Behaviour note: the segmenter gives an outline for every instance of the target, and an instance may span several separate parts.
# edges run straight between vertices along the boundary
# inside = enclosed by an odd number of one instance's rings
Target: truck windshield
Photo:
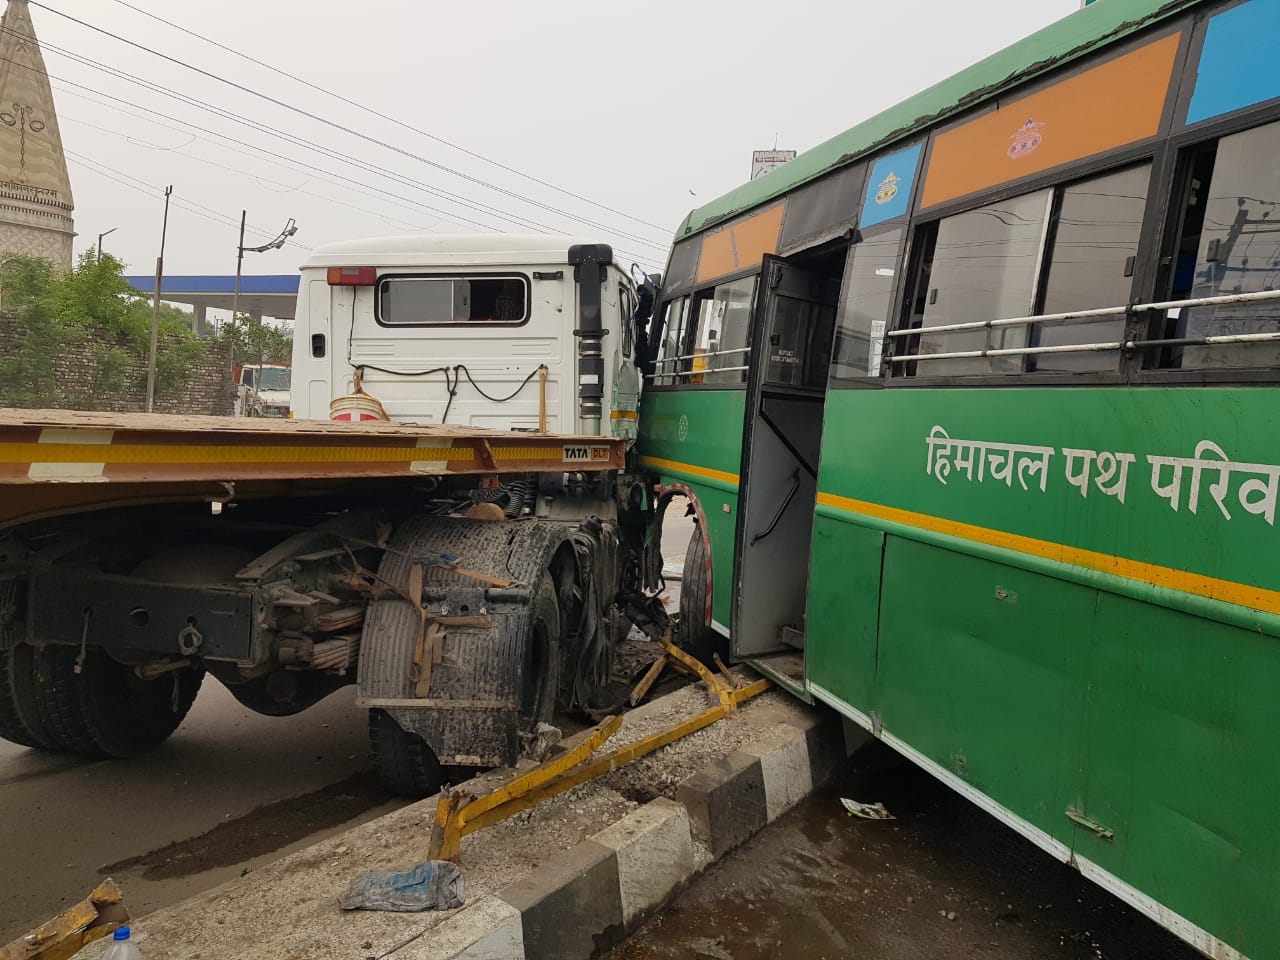
[[[265,368],[261,370],[260,390],[271,391],[286,391],[290,389],[291,377],[291,369],[283,368]]]

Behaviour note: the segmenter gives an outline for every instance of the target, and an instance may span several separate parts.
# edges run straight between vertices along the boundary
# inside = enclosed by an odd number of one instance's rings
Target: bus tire
[[[77,752],[109,758],[126,759],[154,748],[176,731],[194,703],[204,677],[203,667],[195,666],[169,672],[152,679],[140,678],[132,666],[118,662],[101,649],[90,649],[75,687],[78,694],[78,704],[89,740],[89,747]]]
[[[443,781],[443,770],[435,753],[421,736],[404,730],[391,715],[381,709],[374,708],[369,711],[369,734],[370,760],[380,780],[386,788],[397,796],[415,799],[427,798],[439,791]]]
[[[676,644],[707,665],[714,668],[714,658],[717,654],[726,661],[730,653],[728,640],[712,629],[707,610],[707,601],[710,587],[706,538],[700,525],[696,523],[685,555],[679,601],[679,618],[676,636]]]

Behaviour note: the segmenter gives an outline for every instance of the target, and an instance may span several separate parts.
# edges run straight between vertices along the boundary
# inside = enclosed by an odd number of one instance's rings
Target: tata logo
[[[610,448],[606,446],[588,445],[564,445],[563,450],[563,461],[571,463],[607,463],[610,459]]]
[[[1006,151],[1010,158],[1015,160],[1030,155],[1042,144],[1044,138],[1040,130],[1045,124],[1029,117],[1020,129],[1011,136],[1011,143]]]

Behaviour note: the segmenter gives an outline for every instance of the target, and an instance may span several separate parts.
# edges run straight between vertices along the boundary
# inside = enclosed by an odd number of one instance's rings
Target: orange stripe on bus
[[[935,137],[920,206],[928,207],[1157,135],[1181,35],[1173,34],[1056,84],[1043,91],[1009,103]]]
[[[759,266],[764,255],[776,253],[786,204],[779,203],[750,217],[703,235],[696,281],[701,283],[755,266]]]
[[[819,504],[852,513],[913,527],[1105,573],[1182,592],[1272,613],[1280,613],[1280,592],[1134,560],[882,505],[820,492],[816,498]]]

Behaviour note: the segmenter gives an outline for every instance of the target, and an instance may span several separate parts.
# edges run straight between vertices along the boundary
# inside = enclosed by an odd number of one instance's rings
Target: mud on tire
[[[677,645],[709,666],[714,666],[714,655],[727,659],[729,655],[729,640],[712,630],[707,613],[707,599],[710,586],[708,578],[707,545],[701,525],[695,524],[685,556],[680,592],[679,609],[680,614],[675,637]]]
[[[382,783],[396,795],[409,798],[421,798],[430,796],[438,791],[443,781],[443,770],[434,752],[421,736],[404,730],[387,711],[375,708],[369,711],[369,734],[370,760]]]

